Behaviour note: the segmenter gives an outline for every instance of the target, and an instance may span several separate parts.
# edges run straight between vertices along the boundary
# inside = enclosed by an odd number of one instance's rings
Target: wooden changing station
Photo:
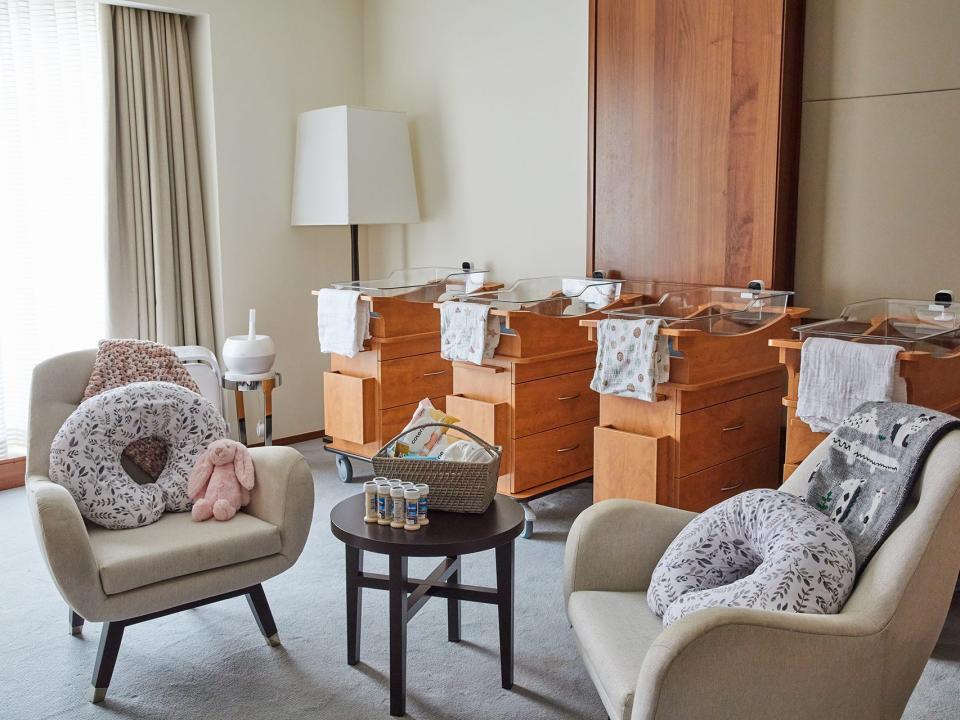
[[[453,362],[453,390],[446,400],[446,411],[460,420],[462,425],[503,449],[498,491],[525,501],[590,477],[593,469],[593,429],[599,418],[599,396],[589,388],[596,351],[580,321],[618,302],[623,281],[550,278],[522,279],[506,290],[475,294],[462,301],[490,304],[490,313],[501,318],[502,332],[495,354],[480,365],[463,362]]]
[[[393,272],[386,279],[334,284],[335,288],[360,290],[362,301],[370,304],[370,339],[363,350],[353,358],[331,353],[331,368],[324,375],[324,431],[332,439],[325,449],[336,454],[338,471],[342,481],[349,482],[353,475],[351,459],[370,460],[377,451],[405,427],[421,399],[428,397],[437,409],[444,409],[446,397],[453,389],[451,363],[440,357],[440,319],[434,303],[448,295],[484,288],[485,272],[449,268],[412,268]]]
[[[609,394],[599,395],[599,425],[594,431],[594,502],[610,498],[633,498],[699,512],[739,492],[757,487],[776,487],[780,457],[781,398],[786,375],[769,340],[787,337],[806,309],[786,307],[791,292],[755,292],[751,300],[739,289],[701,287],[670,293],[653,305],[612,310],[600,317],[581,319],[595,341],[595,329],[600,319],[662,318],[665,322],[659,333],[670,338],[670,382],[658,385],[656,403]]]
[[[798,337],[774,339],[769,344],[779,351],[779,359],[788,372],[787,392],[781,401],[787,410],[787,428],[783,478],[787,478],[828,433],[815,432],[796,415],[803,343],[807,338],[817,337],[875,344],[893,344],[904,348],[897,356],[900,376],[905,381],[907,402],[954,415],[960,414],[960,305],[953,303],[951,296],[942,297],[939,293],[933,301],[882,299],[854,303],[845,307],[837,319],[797,326],[795,330]]]

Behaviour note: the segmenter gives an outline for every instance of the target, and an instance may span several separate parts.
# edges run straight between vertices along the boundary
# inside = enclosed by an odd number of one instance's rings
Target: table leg
[[[405,715],[405,671],[407,628],[407,596],[405,588],[407,577],[408,560],[406,556],[390,555],[389,560],[389,621],[390,667],[390,715],[401,716]]]
[[[501,667],[502,688],[512,689],[513,681],[514,611],[513,607],[514,585],[514,541],[495,548],[496,558],[496,567]]]
[[[459,642],[461,639],[461,625],[460,600],[449,598],[447,602],[448,618],[448,641],[453,642]],[[448,557],[449,560],[454,560],[457,564],[457,569],[450,575],[449,582],[456,584],[460,582],[461,560],[459,557]]]
[[[235,390],[235,400],[237,420],[238,430],[238,437],[240,444],[247,445],[246,430],[246,425],[243,392],[240,390]]]
[[[357,548],[346,545],[346,597],[347,619],[347,661],[349,665],[356,665],[359,661],[360,644],[361,638],[362,588],[358,585],[358,580],[363,568],[363,551]]]
[[[270,379],[262,381],[262,389],[264,401],[265,431],[264,446],[272,446],[272,393],[275,383],[274,379]]]

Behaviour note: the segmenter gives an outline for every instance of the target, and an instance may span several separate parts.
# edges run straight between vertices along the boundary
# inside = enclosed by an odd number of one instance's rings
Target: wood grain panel
[[[514,402],[515,414],[513,436],[521,437],[599,416],[599,395],[589,388],[593,371],[585,370],[531,382],[514,385]]]
[[[324,415],[325,429],[332,437],[339,438],[358,444],[374,442],[377,438],[376,387],[377,382],[375,377],[360,378],[342,374],[338,372],[324,372]]]
[[[726,461],[765,446],[779,444],[781,402],[782,392],[777,388],[697,411],[677,416],[678,442],[677,465],[676,476],[684,476]]]
[[[780,485],[779,445],[772,445],[694,474],[676,480],[677,507],[697,512],[701,512],[726,499],[746,490],[760,488],[776,488]]]
[[[796,53],[784,53],[785,47],[796,48],[791,36],[802,33],[802,1],[792,0],[597,0],[593,3],[591,128],[590,269],[601,269],[623,277],[655,277],[662,280],[743,286],[755,277],[782,288],[792,287],[792,224],[777,222],[778,211],[796,190],[795,155],[784,142],[796,144],[796,132],[784,135],[784,107],[798,114],[799,103],[783,96],[785,90],[799,96],[799,83],[784,82],[798,76],[801,68]],[[782,181],[794,184],[784,195]]]
[[[386,408],[418,401],[424,398],[450,394],[453,388],[451,363],[441,357],[439,353],[428,354],[380,362],[380,406]]]
[[[626,432],[607,427],[596,427],[594,431],[594,502],[612,498],[635,499],[653,503],[670,504],[670,448],[673,440],[668,436],[653,437]]]
[[[526,491],[553,480],[591,469],[593,461],[593,430],[597,422],[595,418],[585,421],[514,440],[514,477],[512,485],[512,492]]]

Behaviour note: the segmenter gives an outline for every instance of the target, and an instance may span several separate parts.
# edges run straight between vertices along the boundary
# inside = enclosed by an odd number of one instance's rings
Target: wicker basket
[[[429,507],[434,510],[465,513],[482,513],[487,510],[496,493],[501,455],[501,450],[462,427],[441,423],[426,423],[401,432],[378,451],[371,461],[376,475],[429,485]],[[429,426],[446,427],[466,436],[475,441],[489,453],[491,458],[488,462],[466,462],[422,459],[392,458],[387,455],[388,449],[407,434]]]

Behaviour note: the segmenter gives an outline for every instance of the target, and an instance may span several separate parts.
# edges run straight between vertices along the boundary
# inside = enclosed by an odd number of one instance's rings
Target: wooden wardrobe
[[[590,0],[588,271],[601,270],[618,277],[743,287],[754,278],[780,290],[792,290],[793,280],[804,2],[800,0]]]

